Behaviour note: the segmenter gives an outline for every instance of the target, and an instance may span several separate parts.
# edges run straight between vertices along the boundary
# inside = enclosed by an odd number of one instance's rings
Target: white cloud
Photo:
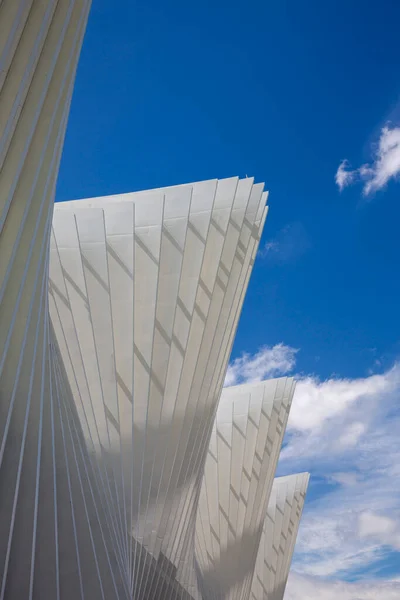
[[[381,130],[379,141],[375,150],[372,163],[363,165],[359,169],[352,170],[348,168],[349,164],[347,160],[342,161],[336,173],[335,178],[336,183],[341,191],[346,187],[358,180],[363,182],[363,192],[365,196],[369,195],[384,188],[390,179],[397,179],[400,175],[400,127],[391,127],[388,125]]]
[[[342,579],[365,570],[372,573],[375,566],[390,553],[400,549],[400,478],[392,475],[397,469],[400,459],[398,432],[400,428],[400,413],[398,406],[400,387],[400,366],[396,365],[382,374],[356,379],[332,379],[322,382],[315,378],[308,377],[298,383],[288,427],[287,442],[281,454],[280,470],[283,474],[311,468],[311,487],[315,476],[324,492],[317,494],[305,509],[294,562],[294,570],[299,574],[319,579],[330,578]],[[369,596],[354,596],[356,600]]]
[[[358,484],[359,482],[359,478],[357,473],[340,472],[338,473],[334,473],[330,475],[330,481],[338,483],[344,486],[353,486]]]
[[[289,428],[303,431],[310,430],[322,425],[325,420],[339,416],[356,402],[363,398],[369,397],[392,390],[398,384],[400,377],[400,370],[396,367],[382,375],[373,375],[366,378],[350,379],[333,378],[323,381],[311,376],[300,378],[297,383],[295,399],[290,413]]]
[[[367,538],[374,539],[383,545],[387,545],[400,550],[400,521],[396,519],[391,518],[377,514],[370,510],[367,510],[359,515],[359,534],[361,538]]]
[[[382,189],[391,178],[396,178],[400,173],[400,127],[390,129],[387,125],[382,130],[375,161],[370,169],[368,166],[365,172],[367,180],[364,187],[364,193],[367,194]]]
[[[301,576],[292,572],[289,578],[284,600],[393,600],[398,600],[400,597],[400,580],[381,581],[355,582],[356,583],[342,582],[320,581],[313,578]]]
[[[344,448],[347,447],[352,447],[356,445],[359,441],[361,437],[366,431],[366,424],[358,422],[354,422],[349,425],[345,430],[341,436],[339,437],[338,444]]]
[[[261,381],[269,377],[275,377],[290,372],[293,368],[295,364],[295,357],[297,350],[281,343],[271,347],[266,346],[261,348],[256,354],[252,355],[244,353],[230,364],[228,368],[225,380],[225,385],[230,386],[242,383]]]
[[[353,182],[356,174],[356,172],[348,169],[349,165],[348,160],[343,160],[340,164],[336,173],[335,178],[336,183],[341,191]]]

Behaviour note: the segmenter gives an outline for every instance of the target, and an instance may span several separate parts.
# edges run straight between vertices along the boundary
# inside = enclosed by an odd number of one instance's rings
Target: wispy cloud
[[[385,582],[379,581],[372,581],[360,583],[336,582],[326,582],[318,580],[314,578],[302,576],[292,572],[289,577],[285,600],[380,600],[398,600],[400,596],[400,581],[394,580]]]
[[[347,379],[335,377],[322,381],[314,376],[303,376],[298,379],[296,391],[296,399],[292,407],[288,427],[297,431],[306,433],[315,432],[329,421],[331,426],[334,419],[341,419],[355,406],[362,401],[366,404],[368,400],[377,398],[396,389],[400,382],[400,368],[396,366],[382,374],[377,374],[364,378]],[[345,424],[349,422],[345,420],[340,425],[342,435],[347,431]]]
[[[335,178],[336,183],[341,191],[346,187],[352,183],[355,179],[356,171],[350,170],[349,165],[350,167],[348,160],[344,159],[340,164],[336,173]]]
[[[295,364],[295,357],[297,350],[281,343],[274,346],[266,346],[261,348],[257,353],[252,355],[244,353],[230,364],[227,371],[225,382],[225,386],[230,386],[244,383],[261,381],[269,377],[275,377],[290,372],[293,368]]]
[[[359,516],[359,533],[360,537],[365,539],[374,540],[380,543],[400,550],[400,521],[377,514],[370,510],[366,510]]]
[[[300,574],[324,578],[333,577],[341,579],[360,577],[390,552],[398,550],[398,526],[386,531],[387,523],[398,523],[400,512],[400,478],[394,474],[399,470],[400,450],[397,441],[400,419],[398,400],[400,389],[400,366],[396,365],[384,373],[358,379],[332,379],[322,382],[315,378],[309,377],[299,381],[288,426],[287,443],[282,453],[280,468],[283,472],[292,472],[312,463],[312,473],[318,479],[320,492],[306,508],[294,564],[295,570]],[[366,525],[367,520],[371,522],[370,529]]]
[[[300,258],[310,247],[310,241],[307,233],[302,223],[298,222],[294,222],[286,225],[283,229],[279,231],[275,238],[268,240],[259,252],[260,256],[271,263],[280,264],[294,262]]]
[[[287,600],[337,600],[389,600],[400,597],[400,447],[398,441],[400,426],[400,365],[396,364],[382,373],[354,379],[335,377],[322,381],[314,376],[299,376],[278,470],[281,475],[304,470],[311,470],[309,499],[306,504],[287,592]],[[270,349],[266,355],[276,359],[266,362],[271,368],[258,369],[263,350],[253,355],[243,355],[236,363],[236,371],[231,371],[233,382],[253,380],[294,371],[297,350],[281,344]],[[399,578],[381,576],[381,567],[389,563],[398,565],[392,569]]]
[[[346,187],[357,181],[363,182],[363,195],[368,196],[384,188],[389,180],[398,178],[400,175],[400,127],[387,125],[381,131],[380,137],[377,145],[373,152],[373,159],[371,163],[365,164],[356,169],[352,170],[347,160],[343,160],[340,164],[336,173],[335,178],[336,183],[341,191]]]

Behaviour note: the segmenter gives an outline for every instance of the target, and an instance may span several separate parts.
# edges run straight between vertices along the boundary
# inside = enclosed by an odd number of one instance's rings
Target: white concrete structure
[[[241,385],[223,390],[210,441],[200,496],[196,533],[196,565],[198,572],[199,590],[202,597],[219,599],[240,600],[248,598],[256,559],[277,463],[294,390],[294,383],[292,378],[281,378],[253,384]]]
[[[270,498],[258,553],[251,591],[250,600],[282,600],[284,594],[304,503],[309,480],[309,473],[303,473],[275,479]]]
[[[77,63],[90,5],[89,0],[0,0],[0,600],[12,599],[167,600],[198,598],[201,591],[205,600],[223,597],[247,600],[269,494],[293,390],[292,380],[280,380],[226,390],[214,431],[213,426],[238,320],[267,212],[263,184],[255,184],[251,178],[216,180],[150,191],[57,204],[53,214],[54,193]],[[226,566],[237,564],[239,548],[250,549],[243,578],[230,584]],[[202,486],[205,463],[217,452],[217,464],[209,467]],[[225,561],[235,543],[232,563]],[[209,481],[218,484],[213,498]],[[225,403],[233,407],[230,422]],[[216,531],[218,543],[210,536]]]
[[[66,386],[58,351],[53,344],[48,311],[48,256],[55,187],[77,64],[90,5],[87,0],[3,0],[0,4],[0,519],[0,599],[87,598],[127,598],[129,590],[113,551],[112,536],[107,527],[107,520],[102,513],[101,496],[94,487],[85,445],[80,431],[73,400]]]
[[[225,374],[234,334],[266,213],[263,185],[255,185],[252,179],[211,181],[140,193],[56,204],[50,252],[50,311],[54,329],[89,450],[97,457],[110,506],[117,508],[113,518],[123,556],[130,557],[133,597],[140,597],[145,585],[140,570],[142,547],[154,558],[174,566],[178,582],[192,554],[199,481],[202,476],[209,438]]]

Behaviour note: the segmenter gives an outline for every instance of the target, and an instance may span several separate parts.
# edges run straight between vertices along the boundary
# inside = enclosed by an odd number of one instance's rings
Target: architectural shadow
[[[235,586],[239,587],[249,581],[252,577],[255,568],[255,564],[262,531],[262,523],[259,528],[253,532],[245,531],[241,537],[230,544],[221,553],[219,560],[214,562],[211,568],[207,569],[202,569],[198,561],[195,561],[195,565],[199,588],[203,597],[222,598],[226,597],[231,589]]]

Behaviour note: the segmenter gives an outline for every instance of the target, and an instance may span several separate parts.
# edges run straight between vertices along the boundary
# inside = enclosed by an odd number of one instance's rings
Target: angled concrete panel
[[[243,600],[248,597],[260,539],[274,476],[294,389],[293,378],[282,378],[253,384],[241,385],[223,390],[210,440],[200,495],[196,532],[196,564],[200,594],[206,598]]]
[[[104,482],[108,506],[113,507],[112,524],[119,537],[123,555],[130,558],[133,598],[140,598],[153,583],[140,567],[144,552],[172,568],[181,585],[193,562],[193,544],[198,494],[207,448],[241,306],[266,214],[263,186],[254,184],[252,179],[233,179],[215,180],[145,192],[61,203],[55,206],[50,253],[50,312],[56,336],[88,446],[100,478]]]
[[[115,537],[109,531],[107,514],[103,511],[101,490],[94,479],[72,397],[51,329],[48,313],[48,270],[49,244],[55,187],[77,64],[90,5],[87,0],[3,0],[0,4],[0,445],[0,598],[126,598],[128,590],[122,563],[114,552]]]
[[[282,600],[284,595],[287,580],[308,485],[309,479],[308,472],[275,479],[272,490],[262,534],[250,596],[250,600]]]

